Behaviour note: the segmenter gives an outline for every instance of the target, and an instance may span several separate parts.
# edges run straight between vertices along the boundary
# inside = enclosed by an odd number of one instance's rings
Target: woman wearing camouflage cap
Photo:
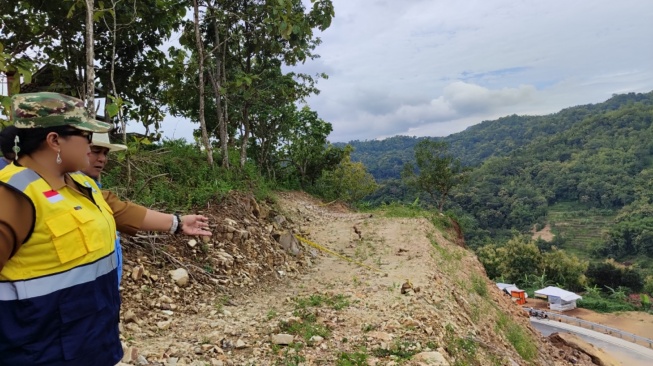
[[[209,235],[207,218],[199,215],[178,216],[156,212],[131,203],[122,202],[109,192],[101,191],[93,181],[77,171],[84,169],[89,163],[88,156],[93,133],[108,132],[110,125],[89,118],[81,100],[56,93],[16,94],[12,99],[12,117],[16,131],[12,138],[17,161],[0,171],[0,202],[4,203],[0,215],[0,365],[115,365],[123,356],[118,330],[120,300],[117,283],[115,246],[116,229],[131,235],[140,230],[166,231],[191,235]]]

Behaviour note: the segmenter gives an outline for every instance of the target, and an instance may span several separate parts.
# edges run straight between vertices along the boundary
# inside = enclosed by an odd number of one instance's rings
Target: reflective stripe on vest
[[[19,172],[12,176],[7,183],[22,192],[24,192],[28,185],[32,183],[41,178],[37,173],[29,169],[24,170]]]
[[[7,282],[0,282],[0,301],[22,300],[47,295],[54,292],[92,281],[101,276],[109,273],[118,267],[113,255],[110,255],[94,263],[74,268],[65,272],[43,277],[23,281]]]
[[[81,187],[88,187],[92,200],[67,185],[56,191],[34,171],[19,166],[9,166],[0,173],[0,180],[26,195],[33,202],[36,212],[36,219],[34,228],[30,237],[17,251],[0,272],[0,282],[28,281],[33,279],[50,276],[93,263],[104,257],[115,250],[116,228],[112,210],[103,197],[99,188],[84,175],[74,173],[69,175]]]
[[[92,200],[67,185],[56,191],[35,172],[23,167],[12,165],[0,171],[0,181],[17,194],[24,194],[32,203],[36,211],[33,233],[6,263],[0,272],[0,366],[28,365],[35,366],[76,366],[80,365],[113,366],[119,362],[123,354],[118,331],[120,301],[116,273],[117,261],[115,253],[116,226],[112,211],[98,187],[78,174],[70,175],[77,185],[90,187]]]

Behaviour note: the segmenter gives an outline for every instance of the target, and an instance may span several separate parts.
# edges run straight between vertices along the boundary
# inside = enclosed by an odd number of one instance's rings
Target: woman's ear
[[[54,132],[49,132],[51,133],[48,133],[45,140],[48,147],[54,151],[59,151],[61,150],[60,146],[60,142],[61,136],[58,134]]]

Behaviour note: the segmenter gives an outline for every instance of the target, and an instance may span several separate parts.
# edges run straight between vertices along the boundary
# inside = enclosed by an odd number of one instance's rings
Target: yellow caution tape
[[[372,267],[367,265],[360,262],[355,261],[347,257],[337,253],[329,249],[311,241],[296,234],[295,233],[295,237],[302,242],[315,248],[326,253],[330,254],[345,260],[351,263],[364,267],[373,271],[383,273],[383,271],[377,268]]]

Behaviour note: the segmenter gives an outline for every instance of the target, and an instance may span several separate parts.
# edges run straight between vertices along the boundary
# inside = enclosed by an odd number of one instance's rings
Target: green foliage
[[[392,358],[403,360],[407,360],[411,359],[414,355],[420,352],[419,348],[417,346],[414,342],[397,340],[391,345],[387,349],[381,348],[374,349],[372,352],[374,356],[381,358],[394,357]]]
[[[456,360],[453,366],[457,366],[480,365],[476,356],[478,346],[474,340],[470,338],[459,337],[455,334],[455,330],[451,324],[447,324],[445,327],[445,338],[444,336],[445,348],[450,355],[453,356]]]
[[[582,261],[575,256],[554,247],[551,251],[543,253],[544,268],[544,272],[553,283],[561,284],[570,291],[577,291],[583,289],[586,284],[586,280],[585,273],[588,267],[588,261]]]
[[[628,268],[618,264],[612,260],[607,260],[603,262],[590,264],[587,270],[586,275],[589,281],[597,285],[602,286],[606,289],[611,288],[628,287],[631,291],[638,292],[642,290],[644,283],[640,272],[633,268]]]
[[[637,309],[631,304],[620,300],[609,299],[601,297],[595,298],[597,297],[584,297],[583,299],[577,301],[577,306],[583,308],[603,313],[607,313],[627,311],[633,311]]]
[[[650,295],[653,295],[653,276],[649,275],[648,277],[647,275],[644,282],[643,291],[644,292]]]
[[[473,291],[482,297],[487,297],[488,293],[487,284],[484,278],[480,276],[476,275],[472,275],[472,280],[471,278],[472,286]]]
[[[275,366],[298,366],[302,365],[307,359],[299,353],[304,346],[300,343],[293,343],[284,349],[280,358],[275,361]]]
[[[425,140],[446,143],[452,155],[466,166],[476,166],[469,174],[470,184],[461,189],[455,188],[451,191],[448,209],[455,210],[458,217],[470,216],[463,225],[467,245],[473,248],[509,240],[512,230],[527,232],[536,224],[543,225],[548,220],[559,234],[552,245],[565,249],[586,260],[593,249],[596,257],[632,258],[634,253],[644,259],[653,245],[653,232],[650,183],[653,176],[653,127],[653,92],[641,94],[616,95],[604,103],[569,108],[548,116],[510,116],[472,126],[465,131],[443,138],[415,138],[400,136],[380,141],[351,141],[355,149],[351,160],[364,162],[377,179],[399,178],[398,165],[415,162],[409,151]],[[369,200],[379,203],[395,199],[406,203],[416,197],[407,187],[388,180],[380,182],[383,188]],[[425,203],[435,204],[428,196]],[[563,202],[569,207],[560,207]]]
[[[533,241],[526,240],[522,237],[515,237],[502,246],[490,245],[480,248],[477,253],[479,259],[485,267],[489,277],[494,278],[504,276],[509,282],[519,282],[524,276],[537,275],[543,273],[544,267],[543,257],[538,248]]]
[[[114,62],[113,81],[121,97],[132,102],[126,109],[125,117],[132,121],[138,121],[147,127],[159,128],[163,117],[158,96],[162,82],[165,78],[167,61],[164,53],[159,47],[177,30],[186,10],[186,5],[176,0],[144,0],[132,3],[117,1],[96,2],[94,17],[95,59],[97,84],[105,90],[110,90],[112,83],[111,69]],[[86,7],[75,2],[63,5],[59,2],[45,2],[36,0],[0,2],[0,24],[3,43],[7,52],[15,56],[19,60],[31,60],[37,68],[48,66],[45,72],[35,74],[35,83],[50,90],[76,96],[84,89],[85,80],[79,78],[76,71],[85,69],[85,47],[78,47],[84,44]],[[117,26],[114,34],[114,21]]]
[[[421,208],[408,205],[401,204],[396,202],[392,202],[387,205],[382,205],[375,209],[369,211],[379,213],[385,217],[401,217],[405,218],[426,217],[430,215],[429,212]]]
[[[295,298],[294,301],[296,305],[297,309],[306,309],[309,307],[318,307],[326,305],[330,307],[335,310],[342,310],[350,305],[349,297],[345,295],[339,294],[332,296],[327,296],[319,294],[313,294],[306,298]]]
[[[376,190],[378,186],[371,174],[367,173],[364,166],[360,163],[351,162],[348,152],[346,151],[344,156],[339,164],[332,170],[326,170],[322,171],[322,175],[315,185],[314,190],[321,196],[328,200],[334,200],[338,199],[350,203],[358,202],[366,196]]]
[[[351,353],[345,352],[339,353],[338,358],[336,362],[336,366],[368,366],[367,360],[368,356],[364,351]]]
[[[402,172],[402,178],[407,186],[412,186],[429,194],[430,197],[436,204],[441,213],[448,195],[452,188],[466,182],[465,168],[464,170],[459,160],[454,158],[448,151],[448,146],[446,143],[427,140],[422,140],[415,147],[415,166],[411,163],[406,164]],[[418,172],[414,172],[417,168]]]
[[[314,313],[306,310],[298,310],[294,312],[295,316],[300,317],[301,321],[281,321],[279,325],[280,331],[295,335],[299,335],[307,342],[314,336],[319,336],[326,338],[330,335],[330,331],[324,325],[318,324]]]
[[[528,332],[523,328],[512,320],[505,314],[501,312],[498,312],[497,328],[504,334],[510,343],[521,357],[528,362],[534,360],[538,352],[535,343],[530,337]]]
[[[192,207],[203,206],[213,199],[220,199],[229,191],[239,189],[258,192],[269,192],[268,183],[258,175],[255,168],[247,167],[241,170],[225,170],[218,168],[213,169],[206,163],[204,155],[197,148],[177,139],[176,141],[164,141],[161,145],[139,146],[140,150],[133,157],[131,162],[133,166],[132,173],[133,184],[127,186],[126,167],[118,154],[110,161],[106,171],[103,175],[103,183],[124,198],[146,206],[152,206],[168,210],[186,210]]]

